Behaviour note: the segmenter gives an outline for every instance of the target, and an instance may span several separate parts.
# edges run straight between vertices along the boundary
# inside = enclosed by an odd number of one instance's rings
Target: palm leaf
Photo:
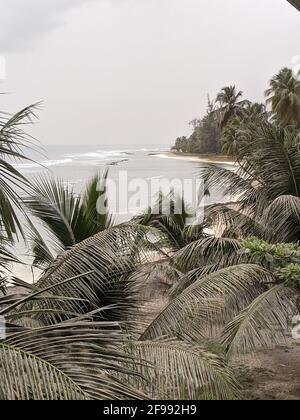
[[[189,400],[198,399],[216,399],[221,400],[232,399],[237,396],[237,385],[230,370],[222,357],[211,353],[202,347],[189,345],[182,342],[155,342],[148,341],[144,342],[135,342],[130,345],[130,353],[138,360],[145,361],[153,365],[152,369],[144,363],[140,363],[137,368],[138,372],[147,379],[147,383],[134,379],[135,386],[140,385],[140,388],[154,399]]]
[[[122,339],[122,334],[118,333],[114,324],[80,322],[76,323],[58,325],[11,333],[7,330],[7,339],[0,341],[0,398],[10,400],[69,400],[141,398],[141,393],[135,391],[125,384],[121,384],[112,374],[116,371],[121,373],[130,372],[120,367],[120,361],[128,362],[128,356],[117,349]]]
[[[21,193],[25,191],[29,191],[30,186],[26,179],[16,168],[12,163],[22,159],[29,160],[22,150],[30,146],[30,137],[24,131],[24,125],[32,122],[32,118],[35,117],[35,111],[38,107],[38,104],[27,107],[11,117],[4,116],[0,116],[0,227],[11,241],[14,235],[19,231],[23,234],[21,223],[16,211],[20,211],[24,213],[24,207],[22,204]]]
[[[299,312],[295,300],[295,291],[282,285],[276,285],[260,295],[243,311],[234,318],[226,327],[223,334],[223,343],[226,347],[228,354],[242,354],[256,351],[261,348],[273,348],[278,344],[285,342],[285,334],[291,321],[293,316]]]
[[[135,290],[135,282],[129,278],[139,265],[143,262],[147,262],[147,255],[142,251],[146,235],[150,232],[151,228],[127,225],[109,229],[94,236],[76,245],[58,257],[45,272],[37,284],[37,290],[43,290],[50,287],[53,295],[63,297],[58,302],[48,297],[33,304],[35,309],[58,309],[64,312],[83,314],[102,307],[110,308],[101,316],[106,319],[123,321],[134,312],[137,305],[137,294]],[[53,323],[66,319],[58,316],[42,312],[36,317],[46,323]],[[67,279],[73,279],[72,283]],[[27,304],[25,309],[29,309]]]
[[[274,282],[274,278],[268,271],[257,265],[248,264],[229,267],[212,273],[206,277],[201,278],[188,287],[167,306],[157,317],[147,329],[142,336],[142,340],[156,339],[158,337],[179,335],[181,331],[190,331],[190,335],[195,337],[195,339],[205,336],[207,329],[213,329],[219,324],[227,321],[231,317],[252,302],[265,288],[264,283]]]

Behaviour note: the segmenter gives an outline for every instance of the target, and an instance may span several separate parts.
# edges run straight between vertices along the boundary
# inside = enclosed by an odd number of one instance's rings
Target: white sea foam
[[[51,159],[39,162],[26,162],[20,163],[13,165],[17,168],[21,170],[35,170],[43,168],[41,167],[67,166],[73,163],[73,164],[83,166],[90,166],[94,165],[99,162],[108,162],[112,161],[117,162],[121,161],[125,159],[130,161],[130,157],[136,154],[143,153],[154,153],[167,151],[169,149],[161,148],[143,148],[137,149],[138,148],[134,149],[103,150],[102,149],[81,153],[66,155],[56,159]]]
[[[72,163],[72,159],[60,159],[56,160],[48,160],[40,162],[34,162],[17,164],[13,165],[18,169],[31,169],[44,167],[61,166],[68,165],[66,164]]]
[[[75,154],[66,156],[64,157],[69,158],[77,160],[77,161],[89,159],[87,160],[104,160],[104,161],[112,159],[118,157],[122,157],[126,156],[130,153],[126,151],[115,151],[113,150],[111,151],[98,150],[94,152],[90,152]]]

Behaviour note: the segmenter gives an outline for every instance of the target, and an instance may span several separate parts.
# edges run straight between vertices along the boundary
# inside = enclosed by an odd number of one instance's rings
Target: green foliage
[[[242,101],[242,94],[233,86],[223,88],[216,98],[217,107],[210,102],[206,117],[192,122],[194,131],[190,138],[179,138],[175,144],[178,151],[202,153],[215,153],[221,150],[236,157],[239,164],[237,171],[216,167],[206,168],[202,173],[207,190],[219,188],[226,197],[232,196],[234,201],[210,206],[206,210],[206,223],[196,226],[188,225],[189,210],[181,197],[171,196],[171,207],[166,214],[163,195],[158,196],[158,212],[151,208],[128,224],[112,227],[112,219],[108,211],[100,215],[96,210],[99,197],[99,182],[103,206],[107,208],[105,180],[107,175],[94,177],[79,197],[61,181],[43,179],[38,181],[26,203],[48,232],[49,241],[40,233],[34,222],[30,222],[31,234],[36,265],[47,268],[36,285],[27,285],[16,279],[14,284],[26,286],[27,291],[19,295],[7,294],[4,280],[0,278],[0,315],[5,315],[7,322],[7,338],[0,340],[0,399],[136,399],[140,398],[189,399],[234,399],[238,395],[236,382],[227,362],[229,356],[274,347],[284,339],[292,317],[299,312],[300,290],[300,149],[298,122],[298,82],[286,68],[272,80],[268,98],[272,104],[273,121],[263,105]],[[9,176],[27,184],[5,161],[9,157],[21,158],[15,149],[23,135],[20,129],[21,121],[30,115],[25,111],[3,125],[1,135],[6,134],[1,156],[3,162],[0,180],[6,187]],[[11,190],[4,189],[0,198],[0,219],[3,235],[0,239],[0,268],[4,269],[13,259],[5,247],[18,229],[17,217],[8,213],[18,200]],[[149,314],[148,302],[144,302],[144,292],[159,279],[171,288],[163,297],[165,304]],[[210,235],[205,227],[215,228],[219,236]],[[181,215],[173,211],[179,202],[182,208]]]
[[[241,115],[245,106],[250,102],[242,100],[243,95],[242,91],[237,92],[236,87],[234,86],[229,86],[221,89],[216,99],[216,103],[219,105],[218,112],[219,123],[222,131],[232,119]]]
[[[271,105],[274,118],[278,122],[284,126],[295,126],[300,129],[300,72],[296,75],[291,68],[283,68],[280,72],[273,77],[270,82],[270,88],[266,90],[265,94],[267,98],[267,102]]]
[[[269,269],[275,274],[279,281],[284,283],[287,287],[295,288],[300,290],[300,246],[294,243],[290,244],[285,243],[281,244],[270,244],[263,240],[256,238],[244,240],[243,245],[247,251],[251,253],[256,260],[263,266]]]
[[[110,227],[113,223],[113,218],[109,211],[107,204],[106,183],[108,172],[97,174],[88,184],[85,190],[79,195],[75,194],[72,188],[62,181],[51,178],[40,178],[33,183],[33,193],[24,199],[25,204],[30,211],[32,215],[40,221],[45,229],[44,237],[48,233],[49,240],[46,242],[31,222],[30,225],[30,235],[33,254],[35,258],[33,265],[40,268],[46,267],[54,259],[54,255],[57,255],[72,246]],[[101,208],[98,207],[100,202]]]
[[[181,137],[176,140],[174,150],[187,153],[222,153],[236,157],[239,162],[243,159],[243,148],[249,141],[249,136],[247,133],[252,126],[266,122],[272,117],[272,121],[276,124],[282,127],[293,127],[300,128],[300,73],[294,74],[293,70],[288,68],[284,68],[270,80],[270,86],[265,92],[266,99],[266,104],[252,103],[248,100],[242,100],[243,94],[241,91],[237,91],[235,86],[228,86],[221,89],[216,98],[215,102],[209,101],[208,105],[207,114],[201,119],[192,120],[193,132],[189,138],[185,137]],[[271,105],[271,112],[267,112],[267,105]]]
[[[186,153],[213,154],[220,152],[220,143],[219,145],[220,133],[221,133],[219,125],[218,116],[214,109],[214,105],[209,101],[206,115],[201,119],[192,121],[191,124],[193,127],[193,134],[189,137],[181,137],[177,139],[173,150]]]
[[[222,131],[221,142],[222,152],[230,156],[236,157],[237,161],[243,161],[245,147],[247,147],[249,139],[249,130],[255,125],[259,125],[264,122],[268,122],[269,115],[264,104],[246,102],[243,108],[239,111],[238,115],[230,119]]]
[[[25,108],[12,116],[5,113],[0,113],[0,235],[12,241],[20,231],[23,235],[23,230],[17,212],[24,212],[24,208],[21,196],[24,191],[29,191],[30,185],[26,179],[16,168],[13,164],[21,160],[29,160],[23,151],[31,145],[31,138],[24,132],[24,126],[32,123],[38,103]]]
[[[243,238],[250,236],[260,236],[270,242],[276,243],[281,242],[298,242],[300,238],[300,167],[298,163],[300,158],[299,130],[290,127],[283,128],[271,122],[262,122],[258,124],[250,124],[245,134],[245,139],[240,154],[240,163],[238,168],[235,172],[215,165],[201,170],[200,175],[204,179],[206,190],[216,190],[232,201],[227,204],[214,205],[207,209],[207,219],[218,229],[223,233],[225,228],[227,236]]]
[[[204,343],[184,337],[168,340],[163,336],[156,336],[154,340],[145,340],[142,336],[149,323],[143,314],[143,304],[137,293],[145,287],[145,277],[136,275],[138,269],[150,263],[145,239],[153,228],[130,225],[111,228],[75,246],[52,263],[30,293],[21,297],[11,296],[0,298],[0,314],[12,323],[5,340],[0,340],[0,379],[0,398],[13,400],[24,399],[64,400],[83,399],[137,399],[141,398],[188,399],[235,399],[238,395],[237,384],[220,348],[216,355],[211,344],[208,350]],[[83,272],[88,267],[91,271]],[[178,310],[178,317],[183,315]]]
[[[283,281],[284,281],[287,286],[292,288],[299,289],[300,291],[300,263],[296,264],[295,263],[291,263],[286,266],[278,269],[277,273],[276,273],[279,278]]]

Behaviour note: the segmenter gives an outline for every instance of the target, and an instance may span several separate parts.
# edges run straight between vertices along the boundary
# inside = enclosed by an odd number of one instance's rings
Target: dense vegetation
[[[217,98],[217,106],[210,104],[206,117],[195,124],[194,147],[199,139],[214,149],[210,140],[218,134],[223,152],[236,156],[237,170],[227,170],[218,166],[207,167],[198,174],[205,179],[207,193],[217,188],[232,201],[206,207],[204,224],[189,227],[185,203],[181,216],[172,211],[167,216],[163,210],[163,196],[159,197],[159,215],[150,208],[126,224],[116,225],[108,213],[100,217],[94,209],[99,194],[105,195],[106,174],[97,175],[79,197],[59,180],[43,179],[30,183],[8,162],[26,157],[27,138],[23,130],[24,123],[33,117],[35,107],[30,107],[11,118],[3,117],[0,122],[0,224],[1,228],[0,253],[1,274],[0,315],[6,319],[6,336],[0,337],[0,399],[161,399],[237,399],[243,394],[231,367],[231,359],[237,355],[271,348],[284,341],[293,316],[299,314],[300,290],[300,102],[299,77],[285,69],[272,79],[267,95],[272,108],[242,100],[242,95],[233,88],[224,88]],[[36,265],[44,270],[38,282],[32,286],[10,276],[9,281],[25,288],[22,293],[12,294],[9,287],[6,268],[14,259],[12,247],[17,237],[28,237]],[[19,221],[18,212],[24,212],[28,225],[25,233]],[[100,194],[95,186],[100,177],[103,187]],[[46,235],[41,235],[39,226],[43,226]],[[172,196],[172,201],[183,199]]]
[[[193,134],[189,137],[179,137],[176,141],[173,150],[186,153],[210,154],[221,153],[231,156],[236,157],[237,147],[240,143],[242,139],[244,128],[247,128],[250,123],[256,124],[262,121],[276,120],[279,125],[292,126],[299,128],[300,88],[300,83],[299,78],[290,68],[284,68],[278,74],[274,76],[270,82],[270,87],[265,91],[266,100],[266,104],[258,103],[253,103],[248,100],[243,100],[243,92],[237,90],[235,86],[224,87],[218,94],[214,101],[209,101],[206,115],[201,119],[194,120],[190,123],[193,128]],[[267,105],[271,105],[271,112],[267,112]]]

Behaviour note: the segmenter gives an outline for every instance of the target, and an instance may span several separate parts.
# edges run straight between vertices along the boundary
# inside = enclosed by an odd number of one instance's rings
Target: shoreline
[[[208,155],[202,154],[185,153],[179,152],[173,152],[169,151],[171,152],[164,152],[156,154],[151,155],[159,158],[171,159],[175,159],[195,162],[202,163],[219,164],[223,164],[232,166],[236,166],[236,164],[234,160],[228,156],[206,154]]]

